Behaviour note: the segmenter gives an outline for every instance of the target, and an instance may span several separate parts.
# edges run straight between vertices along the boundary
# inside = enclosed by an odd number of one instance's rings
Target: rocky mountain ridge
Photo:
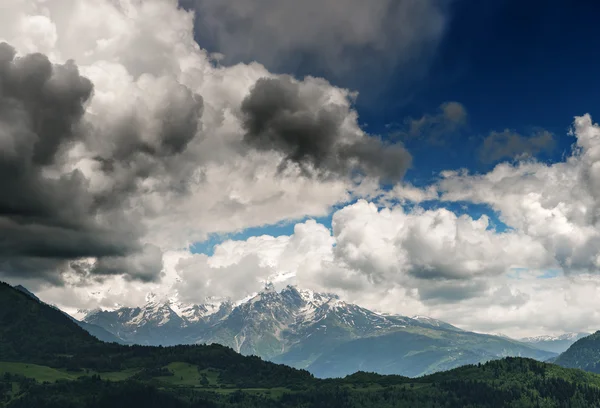
[[[335,294],[317,293],[288,285],[280,291],[270,287],[243,302],[235,304],[228,300],[219,300],[208,305],[185,305],[170,299],[160,301],[152,296],[144,307],[124,308],[113,311],[95,311],[87,315],[84,320],[102,327],[127,342],[151,345],[199,344],[222,344],[246,355],[256,355],[265,359],[299,368],[305,368],[317,375],[330,376],[344,375],[359,370],[366,362],[354,358],[356,366],[338,363],[349,360],[355,350],[368,350],[376,345],[383,352],[395,356],[394,365],[387,367],[369,366],[374,371],[398,374],[418,375],[469,363],[476,363],[506,356],[525,356],[543,360],[556,355],[513,340],[464,331],[445,322],[423,316],[412,317],[378,313],[342,300]],[[334,355],[340,370],[330,370],[328,360]]]

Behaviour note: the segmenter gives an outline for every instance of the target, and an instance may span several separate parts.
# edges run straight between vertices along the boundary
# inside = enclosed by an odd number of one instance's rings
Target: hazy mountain
[[[531,344],[540,349],[556,353],[561,353],[565,351],[578,340],[582,338],[590,335],[590,333],[566,333],[566,334],[551,336],[553,335],[548,335],[522,338],[518,341]]]
[[[307,368],[318,377],[342,377],[357,371],[377,372],[383,374],[400,374],[412,377],[424,375],[468,364],[475,364],[509,356],[529,357],[540,360],[546,360],[554,354],[514,340],[496,336],[463,331],[446,330],[427,327],[409,326],[398,331],[380,336],[358,339],[342,344],[320,357]]]
[[[95,311],[85,316],[85,321],[102,327],[124,340],[138,344],[157,345],[216,343],[227,346],[245,355],[256,355],[275,362],[309,370],[319,376],[338,376],[369,368],[369,371],[407,375],[420,375],[469,363],[476,363],[506,356],[522,356],[545,360],[556,355],[510,339],[467,332],[441,321],[423,316],[410,317],[377,313],[343,301],[334,294],[317,293],[289,286],[278,292],[270,287],[241,304],[234,305],[230,302],[214,302],[201,305],[184,305],[171,300],[160,301],[153,296],[143,307],[121,309],[113,311]],[[375,350],[382,353],[380,358],[368,354]],[[357,353],[369,360],[365,362]]]

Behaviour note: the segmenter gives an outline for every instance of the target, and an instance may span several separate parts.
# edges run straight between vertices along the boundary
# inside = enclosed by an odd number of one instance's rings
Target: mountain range
[[[529,359],[508,357],[483,364],[468,365],[418,378],[358,372],[341,379],[320,380],[305,371],[263,361],[258,357],[243,356],[228,348],[216,344],[164,347],[124,345],[99,341],[59,310],[40,301],[30,294],[0,282],[0,408],[126,408],[142,406],[146,408],[170,407],[175,408],[314,408],[337,407],[355,408],[454,407],[492,408],[505,407],[585,407],[600,406],[600,376],[576,369],[566,368]],[[598,333],[577,341],[569,350],[576,348],[585,351],[583,358],[598,357]]]
[[[544,361],[557,355],[532,345],[503,337],[465,331],[442,321],[422,316],[411,317],[377,313],[342,300],[334,294],[320,293],[288,286],[279,292],[269,285],[265,290],[238,305],[227,301],[215,301],[200,305],[185,305],[172,300],[162,300],[152,296],[144,306],[107,311],[97,310],[89,312],[84,318],[84,322],[104,329],[124,342],[147,345],[206,344],[216,343],[227,346],[244,355],[255,355],[268,360],[307,370],[318,377],[342,377],[360,370],[388,374],[419,376],[468,364],[473,364],[508,356],[521,356]]]

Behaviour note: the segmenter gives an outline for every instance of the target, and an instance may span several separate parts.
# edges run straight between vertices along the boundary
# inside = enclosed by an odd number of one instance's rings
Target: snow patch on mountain
[[[565,341],[563,340],[572,341],[577,340],[582,337],[589,335],[586,333],[566,333],[559,335],[545,335],[530,337],[521,338],[520,341],[524,342],[533,343],[541,342],[560,341]]]

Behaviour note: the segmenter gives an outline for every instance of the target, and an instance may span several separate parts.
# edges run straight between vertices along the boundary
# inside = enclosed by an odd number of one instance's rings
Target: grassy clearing
[[[32,364],[5,362],[0,362],[0,375],[6,373],[21,375],[35,380],[39,382],[55,382],[59,380],[73,380],[78,378],[81,374],[74,374],[44,366]]]
[[[136,368],[128,369],[116,372],[109,372],[97,373],[103,380],[112,381],[123,381],[128,379],[138,373],[141,370]],[[90,371],[90,373],[85,375],[91,375],[96,373]]]
[[[208,369],[198,371],[198,366],[180,362],[175,362],[164,367],[173,373],[173,376],[167,376],[155,377],[154,379],[166,386],[179,387],[199,388],[220,394],[230,394],[240,390],[249,393],[259,395],[264,395],[271,398],[278,398],[290,390],[286,388],[245,388],[229,387],[219,382],[219,371]],[[201,382],[204,376],[208,382],[208,384]]]
[[[215,388],[213,389],[208,389],[208,391],[220,394],[231,394],[240,391],[251,394],[256,395],[262,395],[266,396],[270,398],[277,399],[281,397],[284,393],[288,393],[293,392],[286,388],[269,388],[271,389],[263,388],[246,388],[242,389],[236,388]]]
[[[137,373],[140,369],[129,369],[117,372],[112,372],[98,373],[94,371],[69,372],[62,369],[56,369],[49,367],[26,363],[4,362],[0,362],[0,375],[7,373],[19,375],[36,380],[38,382],[48,382],[52,383],[61,380],[75,380],[80,377],[98,374],[102,379],[110,381],[124,381]]]
[[[155,377],[155,379],[163,383],[174,386],[191,387],[201,387],[201,376],[198,371],[198,367],[195,365],[179,362],[174,362],[165,367],[174,375],[170,376]]]
[[[182,387],[205,388],[215,389],[221,385],[219,378],[219,371],[211,369],[199,370],[196,365],[180,362],[173,362],[165,367],[174,375],[172,376],[167,376],[155,377],[155,379],[166,385]],[[206,377],[206,381],[202,379]]]

